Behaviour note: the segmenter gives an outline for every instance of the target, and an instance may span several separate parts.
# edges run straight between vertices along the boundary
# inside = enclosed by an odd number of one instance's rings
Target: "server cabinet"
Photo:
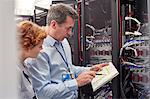
[[[83,55],[84,59],[83,63],[87,66],[91,66],[94,64],[95,64],[112,61],[118,70],[119,70],[119,43],[120,43],[119,39],[119,35],[118,8],[118,0],[111,0],[113,1],[107,0],[85,0],[82,5],[82,13],[84,13],[84,15],[81,21],[83,25],[82,26],[83,30],[82,33],[84,33],[83,44],[84,50]],[[106,84],[105,85],[94,92],[93,92],[91,88],[91,84],[84,86],[83,89],[81,88],[84,99],[97,99],[102,98],[106,99],[119,98],[120,92],[119,80],[119,76],[115,78],[110,82]]]
[[[127,1],[121,0],[121,6],[120,6],[122,14],[121,12],[120,14],[122,18],[122,28],[123,29],[122,34],[122,46],[120,50],[120,63],[121,61],[120,68],[120,77],[121,83],[120,81],[121,93],[121,97],[124,98],[146,99],[149,99],[150,97],[150,43],[149,22],[149,0],[125,0]]]

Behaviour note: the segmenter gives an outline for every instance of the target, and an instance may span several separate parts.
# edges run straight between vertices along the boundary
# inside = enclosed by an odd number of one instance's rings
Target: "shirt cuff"
[[[93,67],[86,67],[86,70],[89,70]]]
[[[78,85],[76,79],[71,79],[73,80],[68,80],[64,82],[67,88],[68,88],[72,91],[73,90],[78,90]]]

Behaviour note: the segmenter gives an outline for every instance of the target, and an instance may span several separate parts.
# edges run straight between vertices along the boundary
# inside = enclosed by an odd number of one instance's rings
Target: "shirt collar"
[[[55,46],[53,45],[57,42],[59,42],[53,38],[52,37],[48,35],[44,40],[44,43],[43,44],[47,46],[50,46],[48,45],[53,46]]]

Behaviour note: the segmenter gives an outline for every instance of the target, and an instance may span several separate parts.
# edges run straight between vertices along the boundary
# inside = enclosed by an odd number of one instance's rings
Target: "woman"
[[[30,58],[36,58],[38,54],[42,48],[42,45],[43,41],[47,34],[46,33],[41,27],[34,23],[29,21],[23,21],[19,23],[17,27],[19,39],[20,51],[20,62],[19,67],[21,71],[20,82],[19,93],[19,97],[22,99],[36,99],[36,96],[35,96],[33,88],[31,83],[32,83],[29,77],[28,67],[26,67],[24,63],[25,59]]]

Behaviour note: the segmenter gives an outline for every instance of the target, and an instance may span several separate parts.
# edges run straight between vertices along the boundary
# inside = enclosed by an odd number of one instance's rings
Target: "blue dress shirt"
[[[56,40],[49,36],[47,36],[47,37],[44,41],[43,45],[43,49],[40,53],[36,59],[31,59],[31,58],[26,60],[26,65],[28,65],[30,74],[31,74],[32,84],[33,82],[33,88],[34,88],[37,95],[38,99],[76,99],[78,96],[78,92],[77,94],[78,87],[76,79],[72,79],[64,81],[62,76],[63,74],[72,73],[78,76],[81,72],[90,69],[87,67],[74,66],[72,63],[71,55],[71,51],[70,46],[67,40],[68,39],[65,39],[61,42],[56,41]],[[60,42],[61,44],[59,44]],[[60,45],[62,44],[62,46]]]

